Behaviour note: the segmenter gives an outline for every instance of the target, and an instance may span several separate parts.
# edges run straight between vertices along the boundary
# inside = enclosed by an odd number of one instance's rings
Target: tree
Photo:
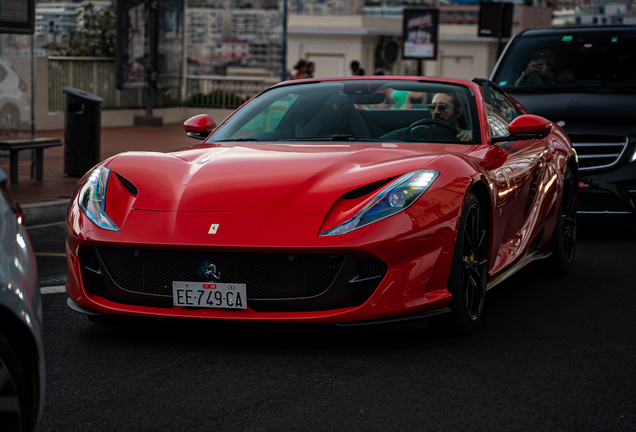
[[[65,47],[56,47],[58,54],[66,56],[99,57],[115,57],[116,53],[116,16],[114,0],[108,7],[97,8],[90,2],[81,5],[74,15],[77,20],[77,27],[76,31],[69,30],[64,37]]]

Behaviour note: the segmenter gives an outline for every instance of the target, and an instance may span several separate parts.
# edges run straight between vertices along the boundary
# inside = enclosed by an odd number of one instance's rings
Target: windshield
[[[579,88],[584,87],[636,87],[636,33],[628,33],[620,31],[593,31],[586,33],[574,32],[570,34],[524,37],[519,38],[509,50],[493,80],[507,91],[565,87]]]
[[[282,86],[268,90],[248,103],[217,129],[208,141],[212,142],[235,141],[392,141],[475,144],[480,136],[474,98],[468,87],[440,83],[399,80],[348,80],[344,81],[314,82]]]

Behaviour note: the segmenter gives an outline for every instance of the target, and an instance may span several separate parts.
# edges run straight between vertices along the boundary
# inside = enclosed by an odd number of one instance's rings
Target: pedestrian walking
[[[300,59],[294,67],[290,74],[292,80],[301,79],[306,72],[307,68],[307,63],[304,59]]]

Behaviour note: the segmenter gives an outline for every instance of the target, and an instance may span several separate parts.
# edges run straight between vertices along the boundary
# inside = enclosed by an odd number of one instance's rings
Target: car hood
[[[327,212],[338,198],[349,191],[420,169],[442,154],[467,152],[475,147],[468,145],[390,144],[322,144],[243,143],[235,146],[224,146],[204,144],[186,150],[169,153],[135,152],[124,153],[109,161],[108,168],[133,183],[139,192],[132,207],[137,209],[167,211],[209,211],[298,213]]]
[[[636,111],[632,108],[636,102],[636,93],[618,93],[610,92],[606,93],[588,92],[575,93],[569,92],[531,93],[516,92],[512,91],[511,95],[533,114],[539,115],[555,122],[565,121],[563,128],[567,133],[591,134],[630,135],[636,134]]]

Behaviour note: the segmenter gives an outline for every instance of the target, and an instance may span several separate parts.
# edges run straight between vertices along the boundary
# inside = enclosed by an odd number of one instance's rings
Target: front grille
[[[90,249],[83,254],[83,266],[93,271],[94,272],[99,272],[99,265],[97,255],[95,249]]]
[[[319,295],[328,289],[342,265],[345,254],[260,253],[189,251],[134,249],[99,247],[97,251],[105,267],[113,281],[122,288],[135,293],[172,296],[172,281],[178,281],[236,283],[246,283],[248,299],[276,299],[313,297]],[[210,271],[212,265],[216,266],[216,274],[221,277],[217,279],[205,275]]]
[[[609,192],[596,192],[592,193],[579,193],[578,212],[581,213],[631,213],[631,208],[618,196]]]
[[[388,269],[387,265],[383,262],[375,258],[362,257],[357,259],[360,272],[360,282],[356,285],[362,297],[366,301],[372,295],[382,278],[386,273]]]
[[[569,137],[578,154],[580,171],[608,168],[618,163],[628,144],[628,140],[625,136],[615,135],[590,135],[570,134]]]
[[[358,261],[361,275],[360,279],[372,278],[380,276],[384,276],[388,269],[385,263],[375,258],[362,257],[357,259]]]

